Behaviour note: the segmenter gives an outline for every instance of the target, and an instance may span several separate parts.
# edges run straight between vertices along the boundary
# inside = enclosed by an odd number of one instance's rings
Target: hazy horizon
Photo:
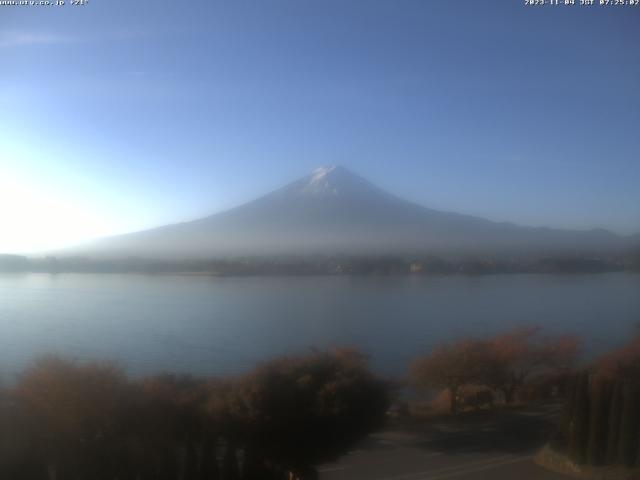
[[[355,211],[365,221],[386,205],[375,202],[388,200],[402,202],[401,210],[413,206],[439,214],[451,215],[458,229],[456,218],[485,221],[499,228],[503,223],[507,228],[516,227],[526,229],[548,229],[559,232],[585,233],[602,231],[611,232],[600,227],[579,229],[561,228],[556,230],[546,226],[525,225],[515,222],[496,222],[482,217],[444,210],[435,210],[380,188],[356,173],[340,165],[324,165],[299,178],[224,210],[192,219],[185,219],[131,231],[97,237],[51,249],[26,252],[17,251],[0,253],[35,255],[94,255],[112,257],[139,256],[153,258],[197,258],[203,256],[236,254],[263,255],[355,254],[389,254],[428,253],[440,255],[471,253],[482,255],[499,253],[494,247],[477,249],[459,248],[448,236],[446,242],[433,245],[407,247],[415,244],[413,240],[407,245],[406,240],[382,242],[386,247],[379,251],[375,246],[378,242],[377,237],[395,230],[389,226],[382,227],[381,231],[357,234],[354,245],[344,250],[339,235],[344,228],[347,239],[353,218],[346,217],[347,225],[338,219],[338,231],[331,231],[332,223],[317,225],[320,230],[312,229],[311,236],[305,231],[315,220],[315,205],[310,212],[303,210],[293,216],[295,230],[283,233],[278,228],[277,217],[291,214],[280,209],[295,198],[284,199],[284,205],[276,205],[276,210],[267,205],[273,197],[283,194],[306,197],[310,195],[314,202],[341,201],[337,211],[331,211],[334,207],[327,204],[328,213],[333,219],[354,200],[349,196],[364,194],[365,203],[374,202],[367,211]],[[259,216],[250,220],[245,218],[242,223],[257,227],[255,234],[244,232],[234,235],[222,250],[196,247],[196,244],[208,245],[212,239],[208,236],[200,240],[194,240],[203,233],[194,231],[194,238],[184,227],[221,218],[265,202],[268,210],[259,212]],[[111,245],[106,251],[94,250],[96,246],[115,240],[117,244],[129,238],[131,233],[133,239],[141,234],[144,247],[140,250],[113,250]],[[168,239],[163,237],[162,243],[175,242],[183,247],[155,250],[144,240],[150,234],[165,232],[167,228],[172,229],[179,228]],[[518,254],[530,254],[529,247],[517,246],[510,239],[504,241],[504,247]],[[581,242],[576,236],[568,241],[576,248]],[[635,242],[640,234],[620,235]],[[474,230],[470,232],[470,239],[483,234]],[[339,179],[325,179],[333,172],[338,174]],[[370,218],[376,223],[385,218],[383,214],[380,218]],[[265,247],[255,246],[254,237]],[[422,235],[426,232],[415,232],[412,236]],[[419,237],[418,245],[426,239]],[[609,248],[602,244],[603,252]],[[472,243],[477,244],[479,239],[475,238]],[[562,247],[556,253],[562,252],[566,247]],[[314,185],[319,180],[323,185]],[[509,230],[497,233],[508,234]],[[370,198],[372,194],[381,198]],[[346,189],[340,192],[335,189]]]

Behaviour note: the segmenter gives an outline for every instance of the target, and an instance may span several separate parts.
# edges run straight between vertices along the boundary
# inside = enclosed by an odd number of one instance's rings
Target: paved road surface
[[[532,456],[544,443],[554,429],[559,410],[557,405],[547,405],[520,411],[498,413],[480,412],[460,418],[426,422],[419,426],[411,422],[399,423],[382,432],[371,437],[358,448],[334,464],[325,465],[320,468],[320,480],[443,480],[447,479],[464,480],[567,480],[566,476],[548,471],[532,463]]]

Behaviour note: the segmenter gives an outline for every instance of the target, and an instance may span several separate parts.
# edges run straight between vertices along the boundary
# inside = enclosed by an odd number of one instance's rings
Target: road
[[[499,480],[567,480],[566,476],[546,470],[532,462],[532,457],[543,444],[555,428],[559,412],[559,405],[543,405],[531,408],[498,412],[480,412],[462,415],[458,418],[427,421],[420,423],[413,421],[396,421],[383,431],[370,437],[355,450],[333,464],[320,466],[320,480],[472,480],[484,479]]]

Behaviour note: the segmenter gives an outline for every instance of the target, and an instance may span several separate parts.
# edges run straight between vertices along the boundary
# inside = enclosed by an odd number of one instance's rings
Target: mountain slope
[[[153,257],[198,257],[215,255],[260,254],[344,254],[447,253],[503,253],[588,252],[625,248],[630,242],[629,238],[617,236],[605,230],[573,231],[522,227],[511,224],[493,222],[476,217],[433,210],[401,199],[376,187],[361,177],[341,167],[321,167],[299,180],[244,205],[198,220],[100,240],[82,249],[84,254],[116,256],[131,255]]]

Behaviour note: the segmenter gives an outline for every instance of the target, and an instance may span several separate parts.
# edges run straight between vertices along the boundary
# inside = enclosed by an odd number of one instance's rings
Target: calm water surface
[[[280,277],[216,278],[189,276],[145,276],[141,275],[41,274],[11,275],[0,275],[0,380],[10,381],[33,357],[46,352],[62,353],[80,359],[108,358],[117,360],[136,375],[164,370],[208,374],[242,373],[263,359],[276,355],[338,345],[356,346],[370,354],[374,368],[384,374],[402,374],[411,358],[440,342],[464,335],[488,335],[517,325],[540,324],[548,331],[583,334],[587,353],[594,355],[627,339],[640,319],[640,275],[626,274],[572,275],[524,275],[416,277]]]

